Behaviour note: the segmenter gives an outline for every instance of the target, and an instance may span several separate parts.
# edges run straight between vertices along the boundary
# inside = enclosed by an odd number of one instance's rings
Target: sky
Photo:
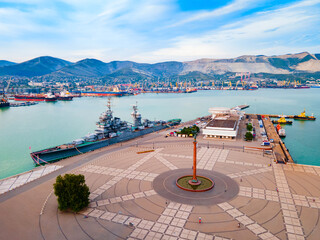
[[[129,60],[140,62],[152,63],[166,61],[188,61],[203,58],[231,58],[243,55],[276,55],[301,52],[320,53],[320,0],[0,0],[0,59],[16,62],[22,62],[40,56],[51,56],[75,62],[85,58],[94,58],[107,62],[115,60]]]

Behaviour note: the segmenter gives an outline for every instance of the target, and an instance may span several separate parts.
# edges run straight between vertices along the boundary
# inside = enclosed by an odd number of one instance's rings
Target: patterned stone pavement
[[[117,156],[108,156],[86,165],[79,169],[79,172],[85,175],[87,180],[91,184],[90,207],[80,214],[104,223],[107,228],[113,229],[117,223],[118,228],[128,228],[127,234],[121,235],[114,238],[141,239],[315,239],[318,225],[318,211],[320,204],[319,196],[296,193],[294,183],[292,186],[286,179],[286,171],[297,171],[301,174],[312,171],[307,167],[297,168],[285,165],[279,165],[272,162],[272,158],[255,154],[243,153],[225,149],[209,148],[198,148],[198,169],[214,170],[224,174],[236,180],[240,188],[239,194],[232,200],[215,205],[182,204],[159,196],[153,189],[153,180],[161,173],[182,168],[192,164],[192,154],[188,146],[158,148],[154,152],[136,155],[135,149],[119,158],[118,165],[111,162]],[[311,224],[313,230],[304,231],[304,222],[308,220],[303,212],[305,208],[314,216],[314,220]],[[314,170],[312,174],[318,178],[318,171]],[[104,177],[101,183],[97,184],[99,178]],[[121,162],[128,166],[121,167]]]
[[[52,164],[54,165],[49,165],[42,167],[35,168],[34,170],[11,177],[5,179],[0,181],[0,194],[10,191],[41,177],[46,175],[59,169],[63,167],[62,166],[56,165]]]
[[[132,147],[119,151],[104,154],[72,171],[83,174],[90,189],[90,206],[77,214],[57,212],[57,202],[53,194],[48,195],[43,205],[39,221],[39,226],[41,230],[41,239],[213,239],[217,240],[230,239],[319,239],[320,233],[320,184],[319,167],[292,164],[282,165],[274,164],[272,156],[227,149],[202,147],[198,149],[198,168],[204,172],[210,171],[225,175],[239,186],[239,192],[233,197],[223,202],[203,204],[199,203],[182,203],[177,199],[168,199],[157,193],[154,188],[154,182],[157,177],[166,172],[189,168],[192,174],[192,145],[185,142],[177,143],[171,138],[165,143],[160,135],[162,142],[157,144],[155,151],[141,154],[136,154],[144,149],[140,147]]]

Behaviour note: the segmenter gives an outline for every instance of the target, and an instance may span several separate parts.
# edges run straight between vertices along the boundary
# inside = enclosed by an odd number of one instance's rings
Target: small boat
[[[276,129],[280,137],[286,137],[286,133],[284,127],[283,129],[279,123],[276,127]]]
[[[292,121],[287,121],[283,115],[282,117],[279,118],[281,119],[276,120],[272,120],[272,123],[275,124],[287,124],[291,125],[292,123]]]
[[[69,91],[62,91],[58,96],[57,94],[57,99],[63,101],[70,101],[74,98],[73,97]]]
[[[295,114],[294,119],[301,120],[316,120],[316,119],[313,115],[313,114],[310,116],[306,116],[305,109],[300,115],[296,115]]]
[[[0,100],[0,108],[5,107],[9,107],[10,105],[10,104],[6,97],[4,95]]]

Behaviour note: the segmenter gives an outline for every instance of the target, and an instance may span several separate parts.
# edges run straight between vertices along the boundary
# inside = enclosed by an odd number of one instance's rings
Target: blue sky
[[[122,60],[131,60],[141,62],[155,62],[175,60],[180,61],[186,61],[204,58],[228,58],[243,55],[274,55],[307,51],[311,53],[320,53],[320,0],[115,0],[0,0],[0,59],[21,62],[35,57],[48,55],[72,61],[76,61],[86,58],[96,58],[103,61]]]

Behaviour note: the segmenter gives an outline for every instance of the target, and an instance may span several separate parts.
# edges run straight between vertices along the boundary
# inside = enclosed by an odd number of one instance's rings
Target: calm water
[[[318,119],[314,121],[294,121],[293,126],[285,126],[287,136],[284,140],[292,155],[294,160],[299,163],[313,165],[320,165],[320,149],[318,145],[320,141],[320,89],[294,89],[290,90],[276,89],[260,89],[256,91],[201,91],[190,94],[143,94],[136,96],[130,96],[112,99],[114,115],[131,122],[132,105],[137,101],[140,112],[143,118],[168,120],[174,118],[180,118],[184,121],[191,120],[197,117],[208,115],[208,107],[232,107],[243,104],[251,105],[245,112],[251,113],[290,114],[298,114],[305,108],[309,116],[313,112]],[[41,103],[35,106],[0,109],[0,179],[12,175],[29,170],[34,167],[33,162],[29,155],[29,145],[34,151],[72,141],[94,131],[96,122],[99,116],[106,108],[107,98],[101,98],[85,97],[83,98],[75,98],[72,102]]]

